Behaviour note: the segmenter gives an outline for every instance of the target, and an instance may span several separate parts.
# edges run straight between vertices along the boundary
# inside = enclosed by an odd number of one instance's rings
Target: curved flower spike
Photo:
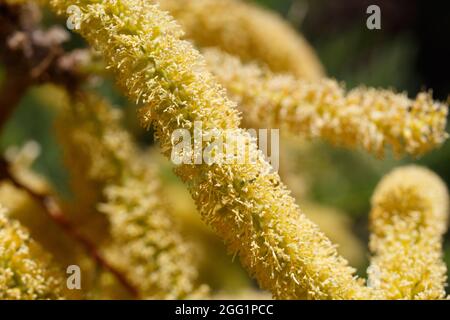
[[[354,89],[347,93],[343,87],[334,80],[325,79],[316,81],[299,80],[287,74],[275,74],[266,68],[254,64],[242,64],[239,59],[215,49],[207,49],[204,53],[209,68],[217,78],[221,84],[225,86],[233,100],[237,101],[249,126],[261,125],[284,129],[291,134],[311,138],[321,138],[333,144],[348,147],[360,147],[380,157],[384,154],[387,145],[391,146],[397,156],[407,153],[416,156],[421,155],[442,144],[447,138],[446,128],[447,106],[436,102],[427,93],[420,93],[415,100],[411,100],[404,94],[396,94],[390,91],[361,88]]]
[[[138,290],[141,298],[164,299],[180,299],[204,296],[207,290],[203,286],[199,288],[196,284],[197,272],[195,266],[192,245],[181,236],[162,198],[158,177],[152,166],[143,159],[129,135],[120,125],[121,112],[112,107],[105,101],[93,95],[79,93],[70,108],[64,108],[60,115],[58,123],[59,128],[58,132],[68,156],[73,156],[70,162],[77,168],[84,169],[86,174],[84,186],[88,183],[95,184],[105,196],[98,198],[98,210],[104,213],[108,219],[110,237],[103,251],[108,262],[123,273]],[[79,180],[74,191],[83,195],[83,183]]]
[[[244,60],[256,60],[266,64],[274,71],[281,72],[291,72],[297,76],[307,79],[320,79],[324,74],[323,69],[313,50],[304,38],[277,15],[254,4],[238,0],[160,0],[155,2],[160,2],[162,10],[168,10],[181,25],[186,32],[188,38],[193,40],[198,46],[203,47],[213,46],[218,47],[227,52],[238,56]]]
[[[53,266],[49,258],[31,238],[28,233],[17,221],[9,220],[6,215],[6,211],[0,204],[0,300],[7,299],[22,299],[26,300],[49,299],[59,299],[63,298],[63,278]]]
[[[408,166],[394,170],[383,179],[376,189],[372,199],[372,211],[370,217],[372,235],[370,241],[370,248],[374,255],[371,260],[371,265],[368,270],[370,286],[381,290],[387,299],[439,299],[445,297],[446,267],[442,259],[442,236],[447,227],[449,201],[446,186],[437,175],[427,169],[415,166]]]
[[[226,242],[230,252],[240,256],[241,261],[251,275],[255,276],[262,288],[270,290],[276,298],[341,299],[371,298],[375,294],[354,276],[354,269],[348,266],[345,260],[337,254],[335,247],[317,227],[303,215],[276,173],[271,172],[271,168],[248,133],[239,128],[239,118],[234,104],[226,96],[225,92],[205,69],[204,60],[188,41],[179,40],[183,34],[180,28],[169,15],[147,1],[136,0],[95,1],[83,0],[51,0],[52,8],[62,14],[70,4],[78,5],[82,14],[79,32],[103,55],[110,69],[115,72],[118,82],[128,96],[135,101],[144,105],[141,111],[141,121],[148,126],[152,120],[164,153],[169,156],[173,147],[171,137],[175,129],[184,128],[193,131],[193,121],[202,121],[204,130],[219,130],[222,139],[226,129],[233,129],[238,140],[247,142],[246,149],[255,159],[255,163],[224,163],[193,165],[181,164],[176,171],[190,187],[191,193],[203,218]]]

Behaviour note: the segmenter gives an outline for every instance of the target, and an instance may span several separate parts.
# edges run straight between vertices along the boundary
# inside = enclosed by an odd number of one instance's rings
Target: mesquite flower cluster
[[[212,131],[219,132],[197,152],[202,153],[218,140],[226,141],[225,130],[233,130],[238,141],[243,141],[251,162],[182,163],[176,166],[175,172],[187,186],[202,218],[225,243],[229,252],[238,257],[242,265],[261,287],[278,299],[432,299],[444,297],[445,267],[442,261],[441,237],[445,230],[448,206],[448,192],[438,177],[424,169],[412,167],[393,172],[385,178],[375,192],[371,217],[372,235],[370,248],[373,253],[368,282],[358,277],[330,240],[302,211],[247,131],[239,127],[242,117],[246,123],[265,121],[265,126],[286,128],[290,134],[322,139],[349,147],[359,146],[381,157],[388,144],[398,154],[420,155],[444,143],[447,107],[432,100],[429,95],[422,93],[414,100],[389,91],[361,88],[347,92],[336,81],[324,79],[319,65],[298,63],[297,51],[312,61],[316,61],[308,45],[278,18],[261,9],[233,0],[178,1],[114,0],[49,0],[47,4],[55,13],[66,16],[70,6],[76,6],[79,22],[77,31],[102,58],[124,94],[139,107],[138,118],[145,128],[153,127],[163,155],[170,158],[173,145],[172,132],[183,128],[194,135],[194,123],[200,121],[206,136]],[[70,155],[83,154],[83,159],[68,157],[69,167],[83,166],[77,172],[87,174],[78,185],[82,189],[85,182],[98,191],[94,198],[87,199],[107,221],[110,248],[104,247],[104,258],[138,288],[139,296],[145,298],[184,298],[208,294],[203,286],[195,284],[196,272],[189,249],[160,200],[158,186],[148,158],[138,152],[129,135],[119,126],[114,111],[100,98],[74,94],[61,119],[59,134]],[[258,28],[265,23],[272,25],[269,32],[280,33],[278,50],[268,49],[264,33]],[[224,51],[203,51],[207,59],[195,48],[193,42],[199,46],[216,46]],[[231,41],[234,34],[240,41]],[[228,9],[239,14],[229,14]]]

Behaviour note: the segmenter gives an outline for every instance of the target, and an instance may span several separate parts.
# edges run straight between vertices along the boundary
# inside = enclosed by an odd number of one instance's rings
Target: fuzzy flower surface
[[[63,288],[64,281],[57,268],[53,266],[50,259],[44,251],[30,237],[28,231],[21,226],[17,221],[8,219],[5,207],[0,206],[0,299],[4,300],[9,299],[20,300],[60,299],[64,297]]]
[[[106,216],[110,233],[102,252],[110,263],[123,272],[138,290],[141,298],[164,299],[179,299],[205,296],[206,288],[197,286],[195,282],[197,277],[192,246],[180,233],[162,198],[158,176],[151,164],[145,161],[130,136],[122,127],[120,123],[121,115],[120,111],[112,107],[105,101],[93,95],[81,93],[70,108],[66,108],[62,113],[59,120],[59,136],[68,143],[63,144],[69,154],[75,155],[78,149],[78,157],[73,161],[82,162],[83,167],[87,169],[88,179],[100,187],[104,195],[97,200],[98,210]]]
[[[193,165],[181,164],[175,172],[189,185],[192,195],[203,218],[225,241],[231,253],[238,255],[248,272],[257,279],[262,288],[270,290],[275,298],[306,299],[355,299],[372,297],[374,293],[355,277],[354,271],[343,258],[338,255],[335,247],[330,241],[300,210],[277,174],[273,172],[254,142],[244,130],[238,128],[240,119],[234,103],[227,98],[223,89],[206,69],[204,60],[189,42],[181,40],[183,33],[171,16],[146,1],[119,0],[112,3],[108,1],[75,1],[51,0],[52,9],[64,13],[71,3],[80,7],[82,14],[82,22],[79,31],[95,49],[102,53],[109,67],[115,74],[119,84],[131,99],[142,105],[140,117],[144,125],[153,124],[164,154],[169,156],[172,148],[171,134],[177,128],[193,130],[193,121],[203,121],[203,130],[218,129],[235,129],[238,138],[248,141],[247,146],[250,155],[256,156],[256,163],[232,164],[224,163]]]
[[[442,255],[442,237],[447,228],[449,203],[447,188],[441,179],[435,174],[427,169],[415,166],[407,166],[395,170],[382,179],[375,192],[372,199],[372,209],[370,217],[372,235],[370,241],[370,248],[374,255],[371,260],[371,265],[368,270],[369,280],[370,285],[381,290],[387,299],[441,299],[445,297],[446,267]]]
[[[315,81],[301,80],[287,74],[277,74],[255,63],[243,64],[238,58],[215,49],[206,49],[204,53],[209,68],[228,92],[232,99],[238,102],[248,126],[262,125],[280,129],[293,135],[309,138],[319,138],[336,145],[353,148],[359,147],[381,158],[389,145],[397,156],[408,154],[419,156],[441,145],[447,138],[446,128],[448,109],[446,105],[433,101],[428,93],[420,93],[413,101],[404,94],[397,94],[388,90],[379,90],[371,88],[357,88],[346,92],[345,88],[334,80],[324,79]]]
[[[249,2],[238,0],[160,0],[155,2],[159,2],[163,10],[167,10],[182,26],[187,38],[194,41],[199,47],[218,47],[227,52],[238,56],[245,61],[257,60],[268,65],[275,72],[291,72],[299,77],[307,79],[320,79],[324,74],[323,68],[313,50],[304,38],[278,15]]]

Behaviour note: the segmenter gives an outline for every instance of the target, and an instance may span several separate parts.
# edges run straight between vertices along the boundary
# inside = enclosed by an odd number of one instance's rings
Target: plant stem
[[[6,78],[3,85],[0,90],[0,134],[4,128],[4,127],[7,122],[23,96],[30,85],[30,81],[26,78],[22,77],[16,77],[11,75],[11,72],[7,72]]]
[[[78,243],[83,246],[86,251],[100,266],[114,275],[117,279],[129,292],[134,298],[139,298],[139,294],[138,291],[133,284],[131,284],[124,274],[109,263],[101,254],[95,244],[78,231],[76,227],[72,223],[63,213],[56,199],[52,195],[46,194],[41,194],[34,191],[29,188],[16,179],[10,171],[8,162],[4,159],[0,157],[0,179],[3,178],[7,179],[15,186],[23,190],[38,203],[39,203],[53,221],[66,233]]]

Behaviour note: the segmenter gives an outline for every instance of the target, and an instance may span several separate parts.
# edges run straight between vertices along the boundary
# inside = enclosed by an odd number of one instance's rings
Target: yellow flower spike
[[[374,255],[368,270],[370,286],[381,290],[387,299],[440,299],[445,297],[446,267],[442,259],[442,236],[447,227],[449,201],[446,186],[437,175],[427,169],[415,166],[408,166],[394,170],[383,179],[376,189],[372,199],[372,209],[370,217],[372,235],[370,241],[370,248]]]
[[[350,262],[354,266],[359,266],[363,265],[364,259],[366,254],[365,249],[365,243],[363,247],[360,239],[355,235],[352,229],[353,226],[351,222],[352,221],[346,213],[334,208],[311,202],[306,201],[302,201],[302,207],[304,210],[307,217],[317,224],[320,228],[330,239],[334,243],[338,246],[338,252]]]
[[[320,79],[324,74],[323,69],[313,50],[306,40],[276,14],[248,2],[237,0],[160,0],[155,2],[160,2],[162,10],[168,10],[181,25],[187,34],[187,38],[191,39],[198,45],[202,47],[214,46],[240,57],[245,60],[257,60],[267,64],[274,71],[291,72],[297,76],[307,79]]]
[[[197,272],[194,261],[193,248],[174,227],[174,223],[161,202],[163,196],[159,190],[159,186],[155,180],[155,174],[146,170],[140,177],[128,178],[121,184],[108,186],[105,190],[106,198],[98,209],[108,216],[111,224],[111,235],[113,243],[105,248],[105,255],[116,267],[125,272],[142,293],[144,298],[161,299],[168,299],[203,298],[207,296],[207,286],[196,287],[194,282],[197,277]]]
[[[27,231],[16,221],[7,219],[6,215],[6,211],[0,204],[0,300],[9,299],[22,299],[26,300],[49,299],[61,299],[63,296],[65,282],[59,272],[51,263],[50,259],[30,237]]]
[[[35,200],[25,191],[16,187],[6,180],[0,182],[0,203],[4,205],[8,212],[7,217],[18,222],[27,229],[30,235],[47,253],[51,255],[54,262],[61,266],[66,267],[73,264],[81,265],[80,261],[87,258],[81,247],[66,234],[62,230],[59,226],[54,223],[40,203]],[[72,292],[75,294],[82,292]]]
[[[407,153],[416,156],[421,155],[442,144],[447,138],[446,128],[447,106],[433,101],[427,93],[420,93],[415,100],[409,100],[405,94],[396,94],[387,90],[377,90],[369,88],[357,88],[347,93],[343,87],[334,80],[325,79],[317,81],[298,80],[287,74],[276,74],[267,69],[256,64],[242,64],[239,59],[215,49],[206,49],[204,53],[209,68],[241,108],[247,126],[263,126],[284,129],[291,134],[308,138],[321,138],[333,144],[348,147],[362,147],[367,151],[382,157],[387,146],[391,146],[397,156]]]
[[[192,246],[177,230],[173,217],[167,212],[156,173],[150,164],[146,163],[129,135],[120,125],[121,114],[119,110],[113,108],[105,101],[93,95],[78,94],[71,108],[66,107],[61,112],[58,123],[59,128],[58,132],[66,152],[74,157],[71,162],[77,162],[77,168],[84,168],[87,182],[95,185],[104,193],[104,197],[98,197],[98,210],[107,216],[110,234],[102,251],[109,263],[124,274],[138,290],[140,297],[156,299],[179,299],[205,296],[207,291],[204,286],[198,287],[195,282],[197,277]]]
[[[375,293],[354,277],[354,269],[348,266],[345,260],[337,254],[335,247],[316,226],[303,215],[276,173],[271,173],[271,168],[247,133],[238,128],[239,117],[234,105],[226,96],[224,91],[206,70],[204,60],[189,42],[180,40],[183,34],[180,28],[169,15],[147,1],[119,0],[113,2],[79,0],[75,1],[51,0],[52,8],[64,14],[68,5],[78,5],[82,14],[79,32],[103,55],[110,69],[115,72],[118,82],[131,99],[146,105],[141,111],[141,119],[146,126],[152,121],[165,154],[169,156],[172,148],[171,133],[180,127],[192,130],[194,121],[203,121],[203,130],[218,129],[234,129],[238,138],[247,141],[249,154],[256,157],[256,164],[245,164],[180,165],[176,171],[190,187],[192,195],[204,219],[226,242],[231,252],[237,254],[251,275],[255,276],[262,288],[270,290],[275,298],[342,299],[372,298]]]

